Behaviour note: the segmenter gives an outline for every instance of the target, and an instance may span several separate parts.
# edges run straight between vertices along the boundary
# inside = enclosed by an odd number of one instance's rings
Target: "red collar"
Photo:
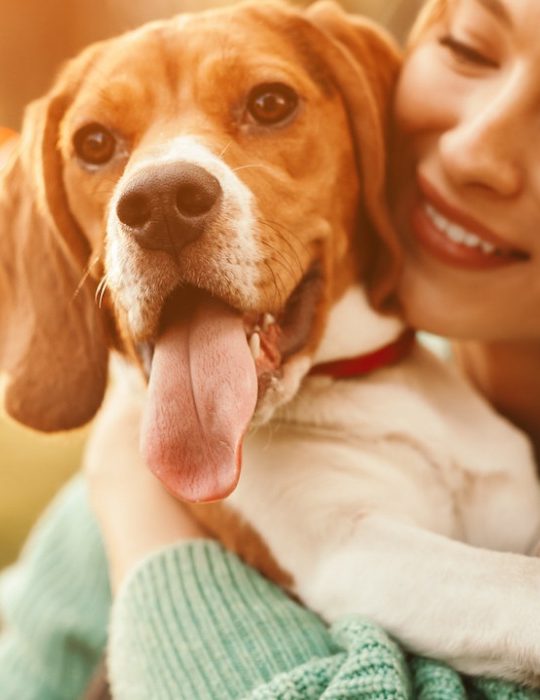
[[[406,329],[396,340],[369,353],[350,358],[323,363],[316,365],[310,370],[309,375],[314,376],[322,375],[329,376],[335,379],[341,379],[364,375],[368,374],[377,370],[397,363],[409,355],[412,349],[415,339],[415,332],[411,329]]]

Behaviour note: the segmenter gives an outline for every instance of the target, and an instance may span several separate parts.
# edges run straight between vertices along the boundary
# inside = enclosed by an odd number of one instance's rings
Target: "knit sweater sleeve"
[[[120,589],[113,609],[109,653],[109,669],[114,697],[118,700],[183,700],[269,700],[273,698],[308,700],[318,698],[357,698],[360,688],[373,691],[373,697],[386,686],[394,690],[386,698],[404,698],[408,696],[407,671],[402,653],[378,628],[359,620],[343,620],[330,631],[317,615],[305,609],[216,543],[201,541],[168,548],[144,561]]]
[[[64,488],[40,520],[28,542],[18,563],[3,573],[0,579],[0,614],[2,631],[0,635],[0,697],[4,700],[73,700],[81,696],[105,648],[107,621],[110,608],[110,595],[105,556],[98,528],[89,506],[84,481],[78,477]]]
[[[115,700],[336,700],[466,700],[540,700],[540,693],[501,681],[465,678],[441,663],[418,657],[407,656],[379,627],[357,617],[343,619],[329,628],[313,613],[307,610],[215,542],[199,541],[167,548],[149,557],[134,571],[121,588],[113,608],[109,649],[109,671]]]
[[[203,540],[176,545],[151,555],[136,568],[118,592],[109,626],[109,671],[115,700],[349,700],[397,700],[411,697],[420,700],[533,700],[540,700],[540,694],[500,682],[463,678],[442,664],[419,658],[408,658],[382,630],[358,618],[345,619],[328,629],[324,623],[215,542]],[[73,700],[81,696],[105,647],[110,604],[106,562],[98,527],[89,507],[84,483],[80,478],[67,487],[36,529],[19,564],[3,575],[0,581],[0,604],[4,627],[0,639],[0,697],[4,700]]]

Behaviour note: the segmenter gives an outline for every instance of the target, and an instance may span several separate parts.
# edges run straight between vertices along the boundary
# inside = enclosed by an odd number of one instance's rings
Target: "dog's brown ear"
[[[30,105],[26,112],[22,133],[14,152],[0,175],[0,370],[8,375],[4,406],[13,418],[35,429],[49,431],[68,429],[82,425],[92,417],[101,403],[105,388],[107,361],[106,333],[95,302],[95,282],[85,274],[90,262],[89,245],[70,213],[63,185],[61,157],[58,146],[59,125],[95,52],[86,53],[67,67],[48,96]]]
[[[332,80],[341,94],[347,112],[354,141],[363,191],[363,199],[368,227],[372,229],[369,235],[362,235],[361,250],[365,263],[364,270],[372,300],[378,306],[382,306],[390,298],[395,288],[401,257],[397,237],[389,219],[386,201],[386,165],[391,105],[394,87],[400,65],[400,53],[395,43],[382,29],[367,19],[345,13],[338,5],[327,0],[322,0],[307,8],[306,16],[324,36],[317,48],[331,75]]]

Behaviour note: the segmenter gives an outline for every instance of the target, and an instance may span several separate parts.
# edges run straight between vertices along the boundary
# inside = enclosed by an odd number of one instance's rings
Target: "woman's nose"
[[[494,100],[460,120],[440,138],[440,151],[443,165],[449,178],[458,186],[478,186],[504,197],[513,197],[520,193],[524,183],[524,141],[526,137],[524,126],[515,109],[516,103],[509,107]]]

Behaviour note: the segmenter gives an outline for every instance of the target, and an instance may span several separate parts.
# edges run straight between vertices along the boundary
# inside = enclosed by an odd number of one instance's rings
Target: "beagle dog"
[[[170,492],[189,503],[197,517],[224,542],[282,584],[328,621],[349,613],[361,614],[380,624],[409,650],[447,661],[459,670],[540,685],[540,559],[528,556],[540,529],[540,490],[528,441],[488,406],[453,370],[413,342],[397,314],[375,312],[367,299],[381,309],[394,287],[400,254],[384,203],[387,114],[400,58],[394,46],[375,26],[323,1],[303,11],[267,0],[153,23],[118,38],[93,45],[66,67],[48,95],[29,107],[17,149],[2,177],[0,197],[0,365],[9,376],[4,404],[12,417],[40,431],[65,430],[91,420],[103,401],[111,348],[136,361],[147,380],[140,432],[144,459]],[[132,382],[125,382],[97,419],[109,422],[132,400]]]

